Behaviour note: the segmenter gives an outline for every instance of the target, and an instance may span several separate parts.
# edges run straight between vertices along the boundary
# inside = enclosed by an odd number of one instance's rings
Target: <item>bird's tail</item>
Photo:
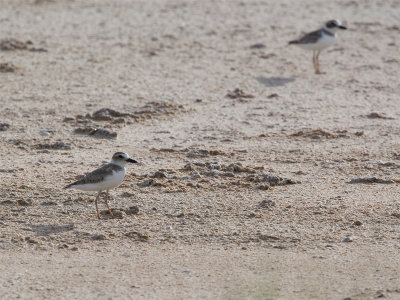
[[[64,189],[67,189],[73,186],[74,185],[76,184],[74,183],[72,183],[64,187]]]
[[[294,41],[290,41],[289,40],[288,45],[294,44],[298,44],[298,41],[296,40],[292,40]]]

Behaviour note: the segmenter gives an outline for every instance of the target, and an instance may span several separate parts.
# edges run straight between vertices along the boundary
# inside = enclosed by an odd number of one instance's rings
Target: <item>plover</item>
[[[336,31],[339,29],[348,29],[342,25],[340,21],[336,20],[331,20],[326,23],[324,27],[318,30],[311,32],[296,40],[290,41],[289,45],[293,44],[305,49],[313,50],[313,63],[316,74],[321,74],[318,60],[320,52],[334,43],[336,39]]]
[[[110,215],[114,216],[108,204],[109,194],[109,190],[113,188],[117,187],[121,184],[124,179],[126,170],[125,171],[125,166],[127,162],[132,163],[137,163],[137,161],[129,157],[126,153],[122,152],[116,152],[112,157],[111,162],[93,171],[85,176],[79,180],[66,186],[65,189],[69,188],[73,188],[78,189],[84,191],[98,191],[95,201],[97,216],[100,220],[100,215],[97,202],[99,198],[102,191],[106,191],[105,203],[110,214]]]

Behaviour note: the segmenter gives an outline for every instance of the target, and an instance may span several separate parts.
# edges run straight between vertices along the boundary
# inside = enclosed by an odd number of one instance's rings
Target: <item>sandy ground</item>
[[[2,0],[0,14],[0,79],[0,264],[0,299],[351,299],[400,298],[400,219],[399,194],[400,162],[399,1],[235,1],[6,1]],[[102,220],[95,218],[94,194],[62,189],[65,185],[107,161],[115,151],[125,151],[141,163],[128,167],[125,183],[113,191],[111,205],[117,218],[110,218],[101,202]],[[313,74],[310,52],[286,45],[288,41],[332,18],[341,19],[350,29],[340,33],[338,43],[320,55],[323,76]]]

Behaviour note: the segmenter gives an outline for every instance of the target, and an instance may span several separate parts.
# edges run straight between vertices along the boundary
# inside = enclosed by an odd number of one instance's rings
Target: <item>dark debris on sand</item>
[[[14,72],[18,69],[17,68],[14,64],[7,62],[5,63],[0,63],[0,72],[3,73],[9,73]]]
[[[0,40],[0,50],[5,51],[25,50],[35,52],[47,52],[47,50],[43,48],[37,48],[33,47],[33,43],[34,42],[30,41],[23,42],[13,38],[6,38]]]
[[[295,180],[278,176],[264,172],[264,167],[255,167],[243,166],[240,162],[227,164],[216,162],[194,162],[188,163],[180,169],[175,170],[169,169],[161,169],[152,173],[140,176],[143,180],[138,185],[143,188],[152,187],[166,188],[163,191],[168,192],[176,191],[181,192],[186,192],[188,187],[197,189],[199,188],[212,189],[216,188],[231,189],[239,188],[267,190],[275,186],[282,186],[296,184],[300,183],[300,181]]]

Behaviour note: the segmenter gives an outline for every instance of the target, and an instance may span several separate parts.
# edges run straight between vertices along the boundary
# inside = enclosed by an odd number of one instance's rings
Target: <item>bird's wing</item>
[[[314,31],[305,35],[299,39],[294,41],[293,42],[297,44],[303,44],[316,43],[322,36],[322,30],[317,30],[315,31]]]
[[[113,171],[116,171],[123,168],[119,166],[114,164],[107,164],[91,172],[75,182],[67,186],[66,188],[71,187],[75,185],[79,185],[86,184],[96,183],[103,180],[108,176],[113,174]]]

